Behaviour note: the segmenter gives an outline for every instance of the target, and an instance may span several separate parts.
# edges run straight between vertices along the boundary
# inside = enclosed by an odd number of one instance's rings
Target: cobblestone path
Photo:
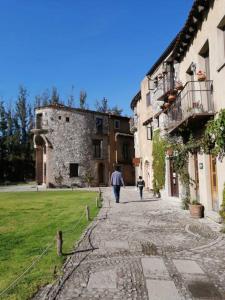
[[[111,188],[104,188],[104,205],[97,219],[88,230],[79,246],[64,266],[64,274],[58,283],[50,287],[35,299],[54,299],[61,300],[84,299],[88,300],[98,299],[111,300],[115,299],[124,300],[134,299],[145,300],[210,299],[225,299],[225,239],[219,231],[221,226],[207,219],[198,220],[190,219],[189,212],[181,210],[179,201],[168,199],[154,199],[146,192],[144,196],[144,200],[140,201],[134,188],[122,189],[121,204],[114,203]]]

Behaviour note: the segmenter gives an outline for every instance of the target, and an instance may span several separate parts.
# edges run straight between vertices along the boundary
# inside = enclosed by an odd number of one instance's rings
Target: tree
[[[51,102],[51,104],[55,104],[60,102],[60,100],[58,92],[56,87],[52,87]]]
[[[18,99],[16,105],[16,114],[18,118],[18,123],[20,127],[21,133],[21,140],[22,144],[24,144],[26,143],[27,135],[27,119],[28,115],[27,106],[27,98],[28,94],[26,88],[22,86],[19,87],[19,92]]]
[[[124,109],[119,108],[116,104],[116,106],[113,106],[110,110],[110,111],[112,114],[120,116],[122,114],[123,110]]]
[[[51,101],[50,98],[50,94],[48,89],[46,89],[46,90],[42,92],[41,97],[41,106],[45,106],[49,105]]]
[[[0,101],[0,166],[1,164],[0,171],[0,181],[3,181],[5,177],[5,172],[7,168],[6,161],[7,163],[7,149],[6,145],[7,137],[7,127],[6,112],[4,106],[3,101]]]
[[[95,106],[97,111],[101,112],[106,113],[110,111],[110,109],[108,105],[108,101],[105,97],[100,101],[96,100],[96,102]]]
[[[74,105],[74,87],[72,84],[71,91],[70,95],[69,95],[67,100],[67,104],[69,107],[73,107]]]
[[[81,109],[87,109],[87,105],[86,101],[87,99],[87,95],[86,91],[82,91],[81,89],[79,99],[79,104]]]

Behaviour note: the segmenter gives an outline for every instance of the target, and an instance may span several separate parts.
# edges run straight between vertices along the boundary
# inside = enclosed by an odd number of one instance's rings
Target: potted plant
[[[204,217],[204,206],[200,203],[199,202],[199,201],[195,199],[194,201],[193,199],[189,205],[189,208],[190,214],[192,218],[200,218]]]
[[[173,90],[173,92],[170,92],[168,96],[168,101],[170,102],[174,102],[176,99],[176,94]]]
[[[177,80],[175,84],[175,88],[178,92],[179,91],[183,89],[183,83],[179,80],[178,81]]]
[[[193,102],[193,112],[195,113],[199,113],[203,112],[203,105],[199,102]]]
[[[199,70],[196,75],[197,75],[198,82],[199,81],[205,81],[206,80],[206,76],[205,72],[204,72],[201,70]]]

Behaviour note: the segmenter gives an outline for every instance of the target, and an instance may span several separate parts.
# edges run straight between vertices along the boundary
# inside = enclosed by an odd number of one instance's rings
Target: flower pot
[[[170,103],[166,102],[167,103],[164,103],[163,107],[164,105],[164,109],[168,109],[166,108],[170,107]]]
[[[183,85],[181,84],[177,84],[175,87],[177,91],[183,90]]]
[[[176,96],[172,94],[171,93],[168,97],[168,101],[171,102],[175,101],[176,100]]]
[[[200,218],[204,217],[204,206],[200,204],[189,204],[189,208],[190,214],[192,218]]]
[[[167,149],[167,154],[168,156],[172,156],[173,154],[173,150],[174,149],[171,148]]]
[[[205,81],[206,79],[206,75],[204,74],[199,74],[201,75],[197,75],[198,82],[199,81]]]

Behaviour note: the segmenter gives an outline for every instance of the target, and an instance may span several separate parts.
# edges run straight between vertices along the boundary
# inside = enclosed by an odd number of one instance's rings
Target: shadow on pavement
[[[122,204],[126,204],[136,202],[141,202],[139,203],[144,202],[152,202],[159,201],[159,199],[145,199],[143,200],[137,200],[122,202],[119,203]]]

